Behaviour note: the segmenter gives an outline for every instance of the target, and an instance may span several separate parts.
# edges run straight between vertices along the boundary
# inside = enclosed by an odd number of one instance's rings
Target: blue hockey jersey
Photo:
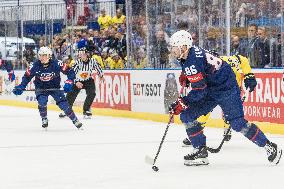
[[[34,76],[35,78],[34,82],[35,86],[35,89],[43,89],[56,88],[60,88],[60,80],[61,82],[60,72],[61,72],[66,75],[67,75],[68,79],[73,81],[75,78],[75,74],[73,70],[69,68],[66,64],[62,63],[62,61],[54,60],[53,59],[49,61],[49,65],[45,68],[42,63],[38,60],[30,64],[29,69],[28,67],[22,79],[21,85],[25,88]]]
[[[237,83],[233,72],[229,64],[223,61],[219,58],[214,56],[203,49],[195,46],[190,48],[189,53],[187,59],[183,62],[182,66],[182,70],[185,74],[188,80],[190,81],[192,90],[188,94],[188,95],[182,98],[186,104],[190,105],[191,103],[195,103],[203,99],[207,94],[214,98],[222,98],[226,96],[226,94],[237,87]]]

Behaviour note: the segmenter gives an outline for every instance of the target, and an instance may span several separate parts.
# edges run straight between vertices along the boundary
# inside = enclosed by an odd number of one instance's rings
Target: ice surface
[[[157,162],[160,172],[153,172],[152,167],[144,162],[145,154],[154,157],[167,124],[140,120],[97,116],[90,120],[82,120],[84,127],[84,131],[78,131],[69,119],[58,119],[59,112],[48,111],[49,127],[47,132],[41,128],[41,121],[37,109],[30,109],[0,106],[0,189],[196,189],[210,189],[214,188],[223,189],[231,188],[236,189],[254,189],[283,188],[282,179],[284,175],[284,160],[277,166],[270,165],[267,159],[265,151],[252,143],[238,133],[234,133],[231,141],[225,144],[220,153],[209,155],[210,166],[201,167],[187,167],[183,165],[183,156],[190,152],[190,148],[181,148],[182,141],[186,135],[183,126],[179,125],[171,126]],[[204,128],[208,139],[207,144],[212,147],[217,147],[222,139],[223,129]],[[271,140],[284,147],[284,136],[278,135],[267,135]]]

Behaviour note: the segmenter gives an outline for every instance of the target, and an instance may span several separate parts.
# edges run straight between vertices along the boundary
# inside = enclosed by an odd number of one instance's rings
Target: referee
[[[73,85],[73,90],[67,94],[66,98],[67,98],[68,102],[70,105],[72,107],[75,100],[81,90],[81,89],[85,89],[87,95],[83,106],[83,112],[84,118],[91,118],[92,114],[91,110],[91,106],[93,102],[96,95],[96,89],[94,79],[92,78],[92,74],[94,70],[97,72],[102,82],[103,81],[104,81],[103,73],[101,67],[93,57],[92,59],[88,52],[90,50],[88,45],[88,41],[84,39],[82,39],[78,42],[77,46],[78,58],[72,66],[72,68],[74,71],[76,75],[76,77],[74,81],[75,85]],[[62,118],[66,116],[65,114],[61,113],[58,117]]]

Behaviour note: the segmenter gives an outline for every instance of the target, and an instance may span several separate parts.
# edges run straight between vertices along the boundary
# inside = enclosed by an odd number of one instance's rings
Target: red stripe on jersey
[[[201,72],[200,73],[188,76],[187,77],[190,82],[193,83],[200,81],[203,79],[203,76]]]
[[[29,76],[30,76],[30,69],[28,67],[26,70],[26,75]]]
[[[2,59],[0,59],[0,67],[2,64]]]
[[[66,71],[68,67],[67,64],[64,63],[62,67],[62,71]]]

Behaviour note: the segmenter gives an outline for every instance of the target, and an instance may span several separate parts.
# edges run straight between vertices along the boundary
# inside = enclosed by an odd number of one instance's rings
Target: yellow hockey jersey
[[[234,55],[232,56],[220,56],[221,59],[229,64],[234,72],[236,76],[236,80],[237,80],[239,86],[241,87],[241,86],[243,79],[243,75],[245,75],[249,73],[251,73],[251,68],[249,62],[249,61],[246,57],[239,55]]]

